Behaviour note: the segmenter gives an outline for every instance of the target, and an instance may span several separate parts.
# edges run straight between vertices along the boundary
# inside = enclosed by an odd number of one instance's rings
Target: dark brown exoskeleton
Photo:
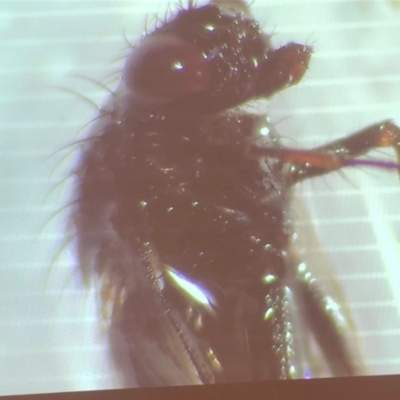
[[[323,293],[303,263],[295,264],[288,250],[292,233],[288,211],[291,187],[300,181],[357,163],[356,158],[374,148],[392,146],[400,157],[400,129],[390,122],[383,122],[321,147],[309,151],[284,148],[270,124],[259,101],[299,82],[308,67],[311,47],[292,43],[275,49],[242,0],[216,1],[198,8],[191,4],[143,39],[128,57],[120,86],[102,111],[99,121],[83,148],[77,175],[77,203],[74,213],[77,231],[80,262],[85,276],[95,271],[103,280],[105,289],[112,289],[114,302],[113,327],[123,333],[138,385],[147,386],[295,378],[317,375],[303,350],[305,331],[314,336],[332,376],[353,375],[359,372],[344,334],[345,320],[333,299]],[[298,319],[302,328],[296,331]]]

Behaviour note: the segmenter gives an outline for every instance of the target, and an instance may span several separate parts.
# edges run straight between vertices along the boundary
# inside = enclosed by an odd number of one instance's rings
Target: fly
[[[84,276],[97,275],[103,282],[103,299],[113,299],[112,327],[123,333],[131,363],[139,386],[157,386],[299,378],[319,375],[307,335],[312,336],[331,376],[356,376],[360,371],[347,337],[347,322],[337,302],[322,290],[306,266],[291,253],[290,244],[293,233],[289,213],[292,186],[299,182],[353,165],[398,169],[398,163],[370,161],[358,158],[376,147],[393,147],[400,160],[400,128],[389,121],[377,123],[351,135],[311,150],[298,150],[283,146],[277,133],[269,122],[262,104],[278,92],[298,83],[306,72],[312,53],[311,47],[293,42],[274,49],[268,35],[263,32],[243,0],[215,0],[204,6],[196,6],[191,2],[171,19],[144,37],[128,56],[119,86],[102,110],[98,121],[82,147],[76,178],[77,200],[73,215],[76,228],[80,265]]]

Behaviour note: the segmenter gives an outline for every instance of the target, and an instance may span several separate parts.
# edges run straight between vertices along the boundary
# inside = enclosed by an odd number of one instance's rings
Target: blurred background
[[[0,395],[113,388],[123,387],[124,383],[110,357],[105,326],[99,323],[99,312],[94,291],[82,287],[73,254],[69,249],[67,229],[68,205],[71,198],[71,180],[66,178],[76,164],[75,147],[69,145],[84,137],[88,122],[96,116],[96,109],[88,100],[101,106],[108,94],[100,86],[83,78],[110,83],[117,78],[127,51],[127,40],[133,44],[141,37],[148,14],[148,26],[153,26],[155,13],[163,18],[168,2],[151,0],[140,6],[134,1],[34,1],[3,0],[0,6],[0,222]],[[389,118],[400,124],[400,8],[396,1],[314,1],[256,0],[252,6],[253,12],[277,47],[290,41],[313,45],[314,55],[308,73],[299,85],[272,99],[270,117],[290,147],[311,148],[339,138],[370,124]],[[300,252],[318,271],[318,261],[325,270],[325,259],[337,286],[343,289],[344,303],[352,313],[366,368],[369,374],[400,374],[400,185],[395,172],[374,169],[348,168],[342,173],[334,173],[297,186],[294,204],[298,218]],[[374,159],[395,158],[392,151],[381,151],[370,154]],[[316,239],[301,234],[310,223],[314,227]]]

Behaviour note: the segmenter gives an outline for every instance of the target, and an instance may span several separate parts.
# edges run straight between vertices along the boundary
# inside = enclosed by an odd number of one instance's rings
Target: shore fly
[[[321,363],[334,376],[360,375],[359,363],[347,337],[348,323],[337,302],[323,291],[306,266],[290,249],[293,232],[290,214],[291,188],[299,182],[350,166],[368,166],[398,170],[397,163],[372,161],[359,158],[374,148],[392,147],[400,160],[400,128],[389,121],[384,121],[310,151],[285,147],[266,115],[265,102],[280,91],[298,83],[306,73],[312,53],[311,46],[292,43],[274,49],[268,35],[264,33],[245,2],[216,0],[199,7],[191,2],[141,40],[128,56],[118,88],[104,107],[87,140],[83,142],[76,177],[76,203],[73,214],[77,235],[78,255],[84,278],[94,274],[102,281],[102,300],[113,302],[112,325],[123,336],[138,386],[157,386],[318,377]]]

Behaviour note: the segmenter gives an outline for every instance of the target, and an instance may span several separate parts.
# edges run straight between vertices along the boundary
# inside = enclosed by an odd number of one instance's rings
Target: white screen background
[[[0,194],[0,395],[11,394],[117,388],[125,385],[107,351],[107,336],[99,325],[94,293],[82,288],[71,252],[65,251],[56,257],[66,238],[65,227],[68,211],[65,207],[71,197],[67,181],[61,181],[77,162],[71,150],[56,151],[84,136],[84,125],[96,115],[96,111],[78,96],[57,88],[65,88],[101,104],[108,96],[99,86],[74,76],[88,77],[97,81],[120,69],[126,49],[125,34],[133,43],[141,36],[147,13],[165,14],[166,2],[152,0],[138,6],[135,1],[6,1],[0,7]],[[282,135],[293,140],[287,143],[297,147],[311,148],[346,135],[372,123],[390,118],[400,125],[400,9],[395,1],[299,1],[255,0],[252,11],[268,32],[274,32],[273,41],[276,46],[292,41],[313,45],[315,51],[308,73],[300,85],[277,96],[272,101],[270,115]],[[353,315],[368,372],[372,374],[400,373],[400,186],[395,172],[346,168],[345,179],[337,173],[299,185],[297,197],[306,205],[321,244],[307,243],[309,255],[322,254],[331,262],[335,278],[342,288]]]

